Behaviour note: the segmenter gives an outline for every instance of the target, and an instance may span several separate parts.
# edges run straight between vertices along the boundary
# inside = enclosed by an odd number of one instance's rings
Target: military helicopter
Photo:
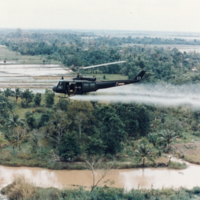
[[[130,84],[139,82],[142,78],[144,76],[145,72],[143,69],[137,76],[132,79],[124,80],[101,81],[98,81],[97,82],[96,77],[91,77],[81,76],[78,71],[77,76],[78,77],[76,77],[72,79],[67,79],[65,80],[62,76],[62,78],[55,87],[54,85],[52,89],[55,93],[67,94],[69,98],[70,96],[71,95],[76,95],[83,94],[96,91],[100,89],[104,89],[114,87]],[[125,62],[127,61],[120,61],[116,62],[108,63],[96,65],[84,67],[80,67],[77,69],[84,69],[95,68],[97,67],[111,65],[116,64],[120,64]]]

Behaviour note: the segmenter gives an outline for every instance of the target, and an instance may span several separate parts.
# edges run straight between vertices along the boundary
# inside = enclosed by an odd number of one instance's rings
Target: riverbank
[[[196,164],[200,165],[200,142],[198,141],[192,141],[194,142],[185,143],[181,143],[173,144],[171,148],[171,152],[170,153],[177,157],[190,163]]]
[[[27,153],[15,150],[13,153],[12,150],[10,146],[4,148],[0,155],[0,165],[14,167],[37,167],[50,169],[59,170],[83,170],[88,169],[88,165],[84,162],[83,158],[77,158],[78,160],[77,161],[69,162],[64,162],[52,161],[50,157],[43,158],[30,153],[27,154]],[[142,164],[143,163],[139,163],[132,159],[131,160],[127,158],[123,161],[112,161],[112,159],[106,159],[106,164],[112,163],[113,169],[124,169],[141,168],[156,167],[154,168],[161,167],[168,167],[169,160],[166,155],[164,156],[159,157],[154,161],[156,162],[147,162],[144,167]],[[25,144],[24,143],[23,148],[28,150],[29,147]]]
[[[32,199],[42,200],[46,199],[51,200],[58,200],[63,199],[61,200],[75,199],[73,200],[80,199],[90,200],[97,199],[108,199],[112,200],[117,199],[132,200],[130,199],[144,200],[148,199],[155,200],[159,199],[160,200],[170,200],[174,199],[179,200],[179,199],[183,200],[192,199],[200,199],[200,187],[195,187],[191,190],[184,188],[175,189],[173,188],[163,188],[159,190],[152,187],[151,189],[133,189],[129,191],[122,189],[118,188],[106,187],[107,186],[101,187],[96,187],[93,191],[87,190],[82,187],[77,189],[64,189],[60,190],[55,188],[45,188],[37,187],[22,178],[18,178],[12,183],[7,186],[1,190],[1,194],[7,195],[8,198],[17,200],[21,199],[25,200]]]

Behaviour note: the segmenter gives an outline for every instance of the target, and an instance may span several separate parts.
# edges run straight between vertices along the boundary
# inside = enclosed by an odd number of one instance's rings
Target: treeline
[[[55,94],[48,90],[44,95],[38,93],[34,94],[29,90],[21,91],[19,88],[14,91],[7,89],[1,92],[0,97],[0,148],[3,148],[0,158],[0,163],[12,166],[36,166],[60,169],[82,169],[86,167],[82,166],[69,166],[63,163],[74,161],[83,161],[87,157],[104,157],[109,161],[117,156],[117,161],[123,158],[128,162],[131,158],[130,166],[122,163],[121,168],[141,166],[155,166],[155,159],[170,150],[171,144],[178,136],[181,141],[187,140],[188,136],[198,140],[199,132],[200,115],[199,111],[193,111],[188,107],[161,108],[153,105],[112,103],[106,104],[95,102],[76,101],[70,102],[64,99],[55,100]],[[178,169],[186,166],[176,166]],[[185,156],[181,154],[177,156]]]
[[[113,47],[116,46],[128,44],[143,44],[143,45],[147,44],[152,45],[150,44],[157,45],[164,44],[189,45],[200,45],[200,40],[195,39],[193,40],[187,40],[178,38],[170,39],[164,38],[140,37],[134,37],[128,36],[130,37],[99,37],[99,38],[95,40],[97,46],[99,46],[105,44],[106,44]]]
[[[23,55],[46,55],[46,60],[50,62],[52,60],[60,60],[66,67],[75,66],[87,66],[121,60],[128,61],[122,65],[115,65],[108,67],[103,67],[89,70],[81,73],[97,73],[120,74],[128,75],[129,78],[133,78],[143,67],[147,72],[145,82],[154,82],[163,81],[175,84],[192,83],[200,83],[199,75],[200,65],[199,66],[200,54],[195,52],[187,53],[186,52],[182,53],[175,48],[171,49],[168,48],[132,45],[133,46],[121,46],[119,43],[116,47],[108,43],[113,40],[126,42],[131,44],[133,40],[137,38],[120,38],[98,37],[93,37],[93,39],[81,39],[86,35],[66,34],[49,34],[29,33],[27,37],[32,39],[28,42],[24,42],[20,40],[22,33],[15,33],[9,34],[1,38],[1,44],[5,45],[10,49],[14,51],[19,52]],[[153,41],[167,41],[166,39],[150,38]],[[188,41],[180,39],[173,40],[183,44]],[[145,40],[148,38],[138,38],[140,40]]]
[[[124,53],[124,58],[127,62],[121,69],[121,73],[129,76],[130,79],[134,74],[142,68],[144,68],[147,72],[146,78],[145,82],[153,82],[164,81],[170,83],[176,84],[191,83],[195,83],[193,82],[199,83],[200,79],[199,78],[199,74],[198,70],[200,69],[199,61],[200,61],[200,53],[183,53],[179,51],[175,48],[171,50],[162,48],[154,47],[153,48],[149,47],[133,46],[135,47],[128,47],[123,49]],[[192,69],[197,70],[193,72]]]
[[[59,156],[63,161],[70,160],[77,156],[85,153],[88,155],[115,155],[123,150],[123,143],[126,142],[128,137],[138,138],[147,135],[150,127],[150,118],[149,113],[145,106],[133,104],[113,104],[109,105],[101,104],[93,104],[90,102],[75,101],[71,103],[67,100],[61,100],[56,104],[54,106],[54,93],[47,90],[45,94],[45,108],[41,104],[41,94],[37,93],[35,96],[31,91],[27,90],[23,92],[16,90],[19,93],[13,92],[8,93],[9,89],[7,89],[0,96],[1,101],[0,106],[0,112],[1,132],[2,130],[1,138],[4,143],[10,143],[11,146],[18,151],[20,151],[23,145],[23,143],[29,140],[31,145],[32,153],[37,153],[41,154],[46,152],[49,147],[52,147],[55,154]],[[16,100],[20,97],[22,109],[29,107],[31,102],[33,111],[27,111],[23,119],[13,111],[18,104],[8,99],[9,96],[15,96]],[[38,145],[41,140],[45,140],[50,145],[38,148]],[[39,107],[34,109],[34,105]]]

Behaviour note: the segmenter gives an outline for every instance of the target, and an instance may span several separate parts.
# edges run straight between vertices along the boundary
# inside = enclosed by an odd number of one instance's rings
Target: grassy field
[[[6,46],[2,45],[0,45],[0,60],[13,61],[15,61],[20,64],[41,64],[45,63],[42,61],[45,60],[49,65],[49,61],[46,61],[46,60],[45,56],[36,56],[22,55],[19,53],[9,50]],[[53,60],[50,60],[51,64],[62,64],[61,62]]]
[[[41,106],[39,107],[35,107],[31,106],[35,103],[32,102],[28,108],[21,108],[21,98],[19,98],[15,105],[15,109],[14,110],[15,114],[19,115],[20,118],[24,118],[25,114],[25,113],[29,111],[30,113],[32,110],[36,110],[38,108],[42,108],[47,109],[49,108],[45,108],[45,94],[42,94]],[[59,100],[60,100],[59,95],[55,95],[54,102],[54,104],[57,104]],[[15,101],[15,97],[9,97],[9,99],[12,99],[10,100]],[[37,115],[39,114],[39,116],[35,116],[36,118],[40,116],[41,116],[41,114],[37,113],[34,114]]]

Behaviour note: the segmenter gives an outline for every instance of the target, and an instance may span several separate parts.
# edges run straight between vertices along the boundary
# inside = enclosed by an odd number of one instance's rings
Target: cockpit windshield
[[[59,90],[64,89],[64,82],[60,82],[62,81],[58,82],[57,89],[61,89]]]

